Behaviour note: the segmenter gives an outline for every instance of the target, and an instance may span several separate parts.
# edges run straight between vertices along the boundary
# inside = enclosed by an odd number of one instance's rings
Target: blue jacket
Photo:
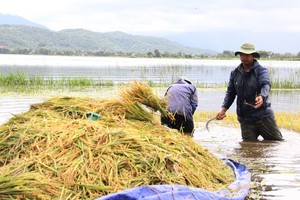
[[[189,83],[183,79],[179,79],[168,88],[166,94],[168,101],[169,104],[167,108],[168,111],[174,113],[184,116],[189,120],[193,120],[193,115],[198,105],[198,99],[197,94],[196,87]]]
[[[271,104],[269,99],[270,85],[269,73],[267,69],[262,67],[255,59],[253,65],[249,72],[243,73],[242,63],[236,68],[231,72],[229,81],[224,101],[222,107],[225,107],[227,110],[231,106],[237,95],[237,105],[236,110],[239,122],[244,123],[257,121],[263,118],[268,117],[274,115],[274,114],[271,108]],[[264,101],[262,106],[260,108],[256,109],[244,103],[245,101],[251,104],[255,104],[255,99],[258,95],[262,96]]]

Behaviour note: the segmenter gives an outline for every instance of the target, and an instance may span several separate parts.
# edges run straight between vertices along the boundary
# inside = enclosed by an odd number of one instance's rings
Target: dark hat
[[[255,50],[255,46],[252,44],[248,43],[245,43],[241,46],[240,50],[235,52],[235,56],[241,54],[241,53],[246,54],[251,54],[254,55],[252,56],[256,58],[260,58],[260,54]]]
[[[181,76],[183,77],[178,78],[185,81],[190,84],[192,84],[192,83],[191,79],[185,76]]]

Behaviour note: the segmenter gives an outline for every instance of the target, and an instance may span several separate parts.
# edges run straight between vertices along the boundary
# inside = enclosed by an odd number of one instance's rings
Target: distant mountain
[[[0,25],[5,25],[3,24],[12,25],[23,25],[35,27],[47,29],[47,27],[41,25],[30,21],[24,18],[19,16],[6,14],[1,14],[0,12]]]
[[[120,51],[127,53],[131,52],[142,53],[152,52],[157,49],[161,52],[177,53],[180,52],[188,54],[193,54],[214,55],[218,53],[208,49],[203,49],[185,46],[173,41],[164,38],[158,37],[137,35],[133,35],[118,31],[114,32],[104,32],[106,33],[94,32],[83,29],[66,29],[58,32],[52,31],[41,25],[29,21],[21,17],[10,15],[6,15],[0,14],[0,46],[4,46],[8,48],[24,48],[33,49],[38,47],[42,47],[50,49],[67,50],[82,50],[115,52]]]
[[[125,52],[139,52],[143,53],[152,52],[157,49],[161,52],[177,53],[180,52],[188,54],[196,54],[213,55],[217,53],[214,51],[187,47],[163,38],[147,36],[132,35],[122,32],[108,32],[104,33],[94,32],[82,29],[68,29],[56,32],[47,29],[20,25],[0,25],[0,46],[4,46],[8,48],[24,48],[33,49],[39,47],[62,50],[79,50],[102,51],[116,52],[120,51]]]
[[[278,29],[278,31],[266,32],[262,32],[254,30],[252,31],[238,31],[234,30],[214,31],[185,32],[177,34],[162,36],[168,39],[190,47],[204,47],[208,49],[212,49],[219,52],[223,52],[225,50],[235,51],[239,49],[242,44],[246,42],[250,42],[254,44],[257,50],[262,51],[271,51],[275,53],[284,53],[288,52],[292,53],[296,53],[300,52],[299,46],[294,44],[300,44],[300,37],[299,33],[295,32],[285,33]]]
[[[51,31],[46,27],[18,16],[5,14],[0,14],[0,25],[22,25],[44,29],[48,31],[46,35],[51,38],[43,38],[45,35],[41,34],[42,30],[36,32],[32,31],[32,37],[36,38],[40,45],[45,45],[57,48],[71,48],[79,49],[84,47],[84,49],[97,48],[100,50],[118,50],[126,52],[133,51],[140,51],[144,52],[158,49],[160,52],[167,51],[171,53],[178,52],[209,55],[214,55],[225,50],[236,51],[243,43],[248,42],[255,44],[257,50],[285,53],[286,52],[299,53],[300,48],[296,45],[300,43],[299,33],[295,32],[284,33],[279,28],[278,31],[263,32],[255,30],[250,31],[246,30],[242,31],[232,30],[207,31],[205,30],[194,32],[170,33],[162,33],[157,37],[150,37],[139,35],[132,35],[121,32],[99,33],[81,29],[65,30],[58,32]],[[13,41],[6,40],[7,43],[16,46],[26,43],[27,39],[25,35],[18,30],[20,34],[26,38],[26,39],[14,37]],[[36,43],[28,41],[26,46],[34,48]],[[81,34],[86,38],[81,38],[77,33]],[[3,45],[3,38],[1,38],[0,45]],[[94,44],[94,38],[97,41]]]

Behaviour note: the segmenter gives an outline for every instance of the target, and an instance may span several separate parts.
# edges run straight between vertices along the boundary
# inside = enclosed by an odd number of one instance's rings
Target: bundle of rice
[[[119,93],[123,102],[130,102],[143,104],[154,111],[158,111],[163,115],[167,114],[166,110],[167,104],[167,99],[165,98],[160,99],[155,95],[154,94],[151,88],[146,85],[145,83],[135,81],[131,83],[129,87],[121,87]],[[134,115],[139,112],[134,111]]]
[[[148,103],[134,98],[123,93],[119,99],[112,100],[84,98],[54,98],[39,104],[32,105],[29,111],[14,117],[0,127],[0,198],[22,199],[26,198],[35,199],[91,199],[122,190],[143,185],[164,184],[178,184],[201,188],[212,191],[224,188],[234,180],[234,176],[231,170],[218,159],[205,150],[189,136],[182,135],[175,130],[167,129],[160,124],[158,116],[155,112],[160,103],[155,95],[149,96],[149,87],[143,85],[146,91]],[[88,120],[86,116],[87,111],[101,114],[101,119],[94,121]],[[139,112],[145,113],[140,115],[132,110],[137,105],[139,105]],[[137,82],[127,87],[130,91],[134,91],[132,85],[141,84]],[[153,105],[152,111],[147,107]],[[142,116],[148,111],[147,117]],[[144,89],[139,86],[139,92]]]

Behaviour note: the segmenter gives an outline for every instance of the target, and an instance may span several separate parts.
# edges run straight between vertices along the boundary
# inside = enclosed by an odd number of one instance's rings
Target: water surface
[[[241,139],[240,128],[235,128],[225,127],[218,124],[211,123],[209,127],[210,133],[206,130],[203,123],[199,123],[194,136],[195,140],[219,158],[229,158],[246,165],[251,174],[251,188],[248,199],[276,199],[280,200],[284,199],[289,200],[298,199],[300,192],[300,149],[299,151],[300,138],[299,133],[282,129],[281,131],[285,140],[281,142],[277,141],[265,142],[266,141],[252,142],[243,142]]]
[[[175,59],[153,58],[123,58],[101,57],[50,56],[16,55],[2,55],[0,57],[0,74],[16,73],[17,72],[33,76],[39,76],[56,78],[67,77],[88,77],[92,79],[111,80],[116,83],[129,81],[134,79],[139,80],[150,80],[159,83],[169,83],[182,76],[186,76],[193,80],[194,83],[205,84],[223,84],[229,80],[230,71],[240,64],[239,59],[231,60],[212,60],[190,59]],[[289,81],[300,82],[300,61],[258,61],[264,66],[269,69],[272,79],[280,81]]]

